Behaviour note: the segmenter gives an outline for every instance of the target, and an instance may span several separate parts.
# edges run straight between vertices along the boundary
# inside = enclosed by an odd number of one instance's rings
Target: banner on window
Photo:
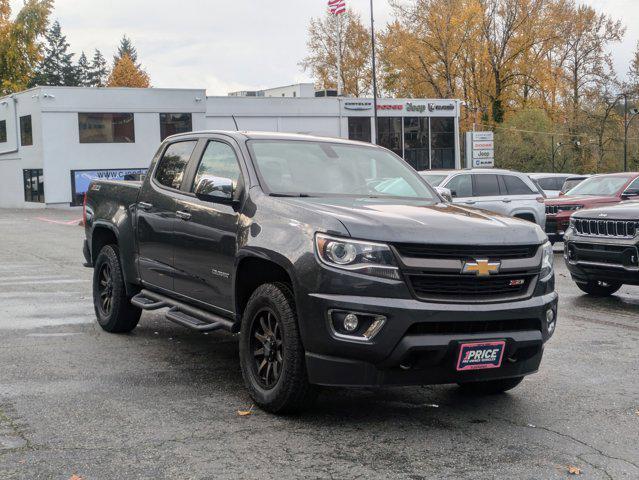
[[[71,170],[72,197],[72,205],[82,205],[84,193],[88,190],[89,184],[94,180],[140,180],[142,175],[146,175],[147,168],[131,168],[127,169],[113,169],[91,170]]]

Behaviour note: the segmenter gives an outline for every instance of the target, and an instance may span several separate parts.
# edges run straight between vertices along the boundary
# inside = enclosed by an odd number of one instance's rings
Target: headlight
[[[542,261],[540,277],[541,275],[541,281],[545,281],[549,279],[553,272],[553,265],[554,257],[553,248],[550,242],[546,242],[542,247]]]
[[[399,280],[399,270],[393,254],[388,245],[385,244],[333,237],[317,232],[315,239],[317,254],[321,262],[330,266],[363,274],[392,279]]]
[[[576,211],[581,209],[585,206],[581,205],[561,205],[563,206],[559,206],[558,209],[560,211]]]

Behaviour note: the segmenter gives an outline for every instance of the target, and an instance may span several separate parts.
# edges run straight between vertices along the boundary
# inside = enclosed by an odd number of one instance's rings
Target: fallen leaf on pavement
[[[253,414],[253,411],[254,405],[250,405],[252,406],[247,410],[237,410],[237,415],[240,416],[248,416]]]
[[[82,477],[79,476],[74,474],[74,475],[71,476],[69,480],[83,480]]]
[[[581,475],[581,469],[577,467],[573,466],[568,466],[568,473],[574,475]]]

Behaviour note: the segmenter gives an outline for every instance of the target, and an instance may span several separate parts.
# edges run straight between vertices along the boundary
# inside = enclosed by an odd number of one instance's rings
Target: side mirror
[[[221,177],[217,177],[209,175],[204,175],[198,182],[194,192],[197,198],[206,201],[228,203],[233,203],[236,189],[234,182],[230,179]]]
[[[441,196],[448,202],[452,202],[453,200],[453,196],[451,191],[447,188],[437,186],[439,187],[435,187],[435,189],[439,194]]]
[[[625,200],[639,197],[639,190],[629,190],[624,192],[623,192],[621,196],[621,199]]]

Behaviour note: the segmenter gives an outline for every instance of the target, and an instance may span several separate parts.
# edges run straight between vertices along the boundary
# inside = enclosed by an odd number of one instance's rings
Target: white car
[[[531,179],[525,174],[508,170],[492,169],[467,169],[446,171],[440,170],[419,172],[422,177],[434,187],[444,187],[450,190],[453,199],[453,203],[471,207],[479,208],[509,216],[523,219],[536,223],[544,229],[546,220],[543,194]]]
[[[529,175],[542,189],[548,198],[554,198],[559,197],[565,181],[569,178],[575,176],[575,174],[567,173],[530,173]]]

